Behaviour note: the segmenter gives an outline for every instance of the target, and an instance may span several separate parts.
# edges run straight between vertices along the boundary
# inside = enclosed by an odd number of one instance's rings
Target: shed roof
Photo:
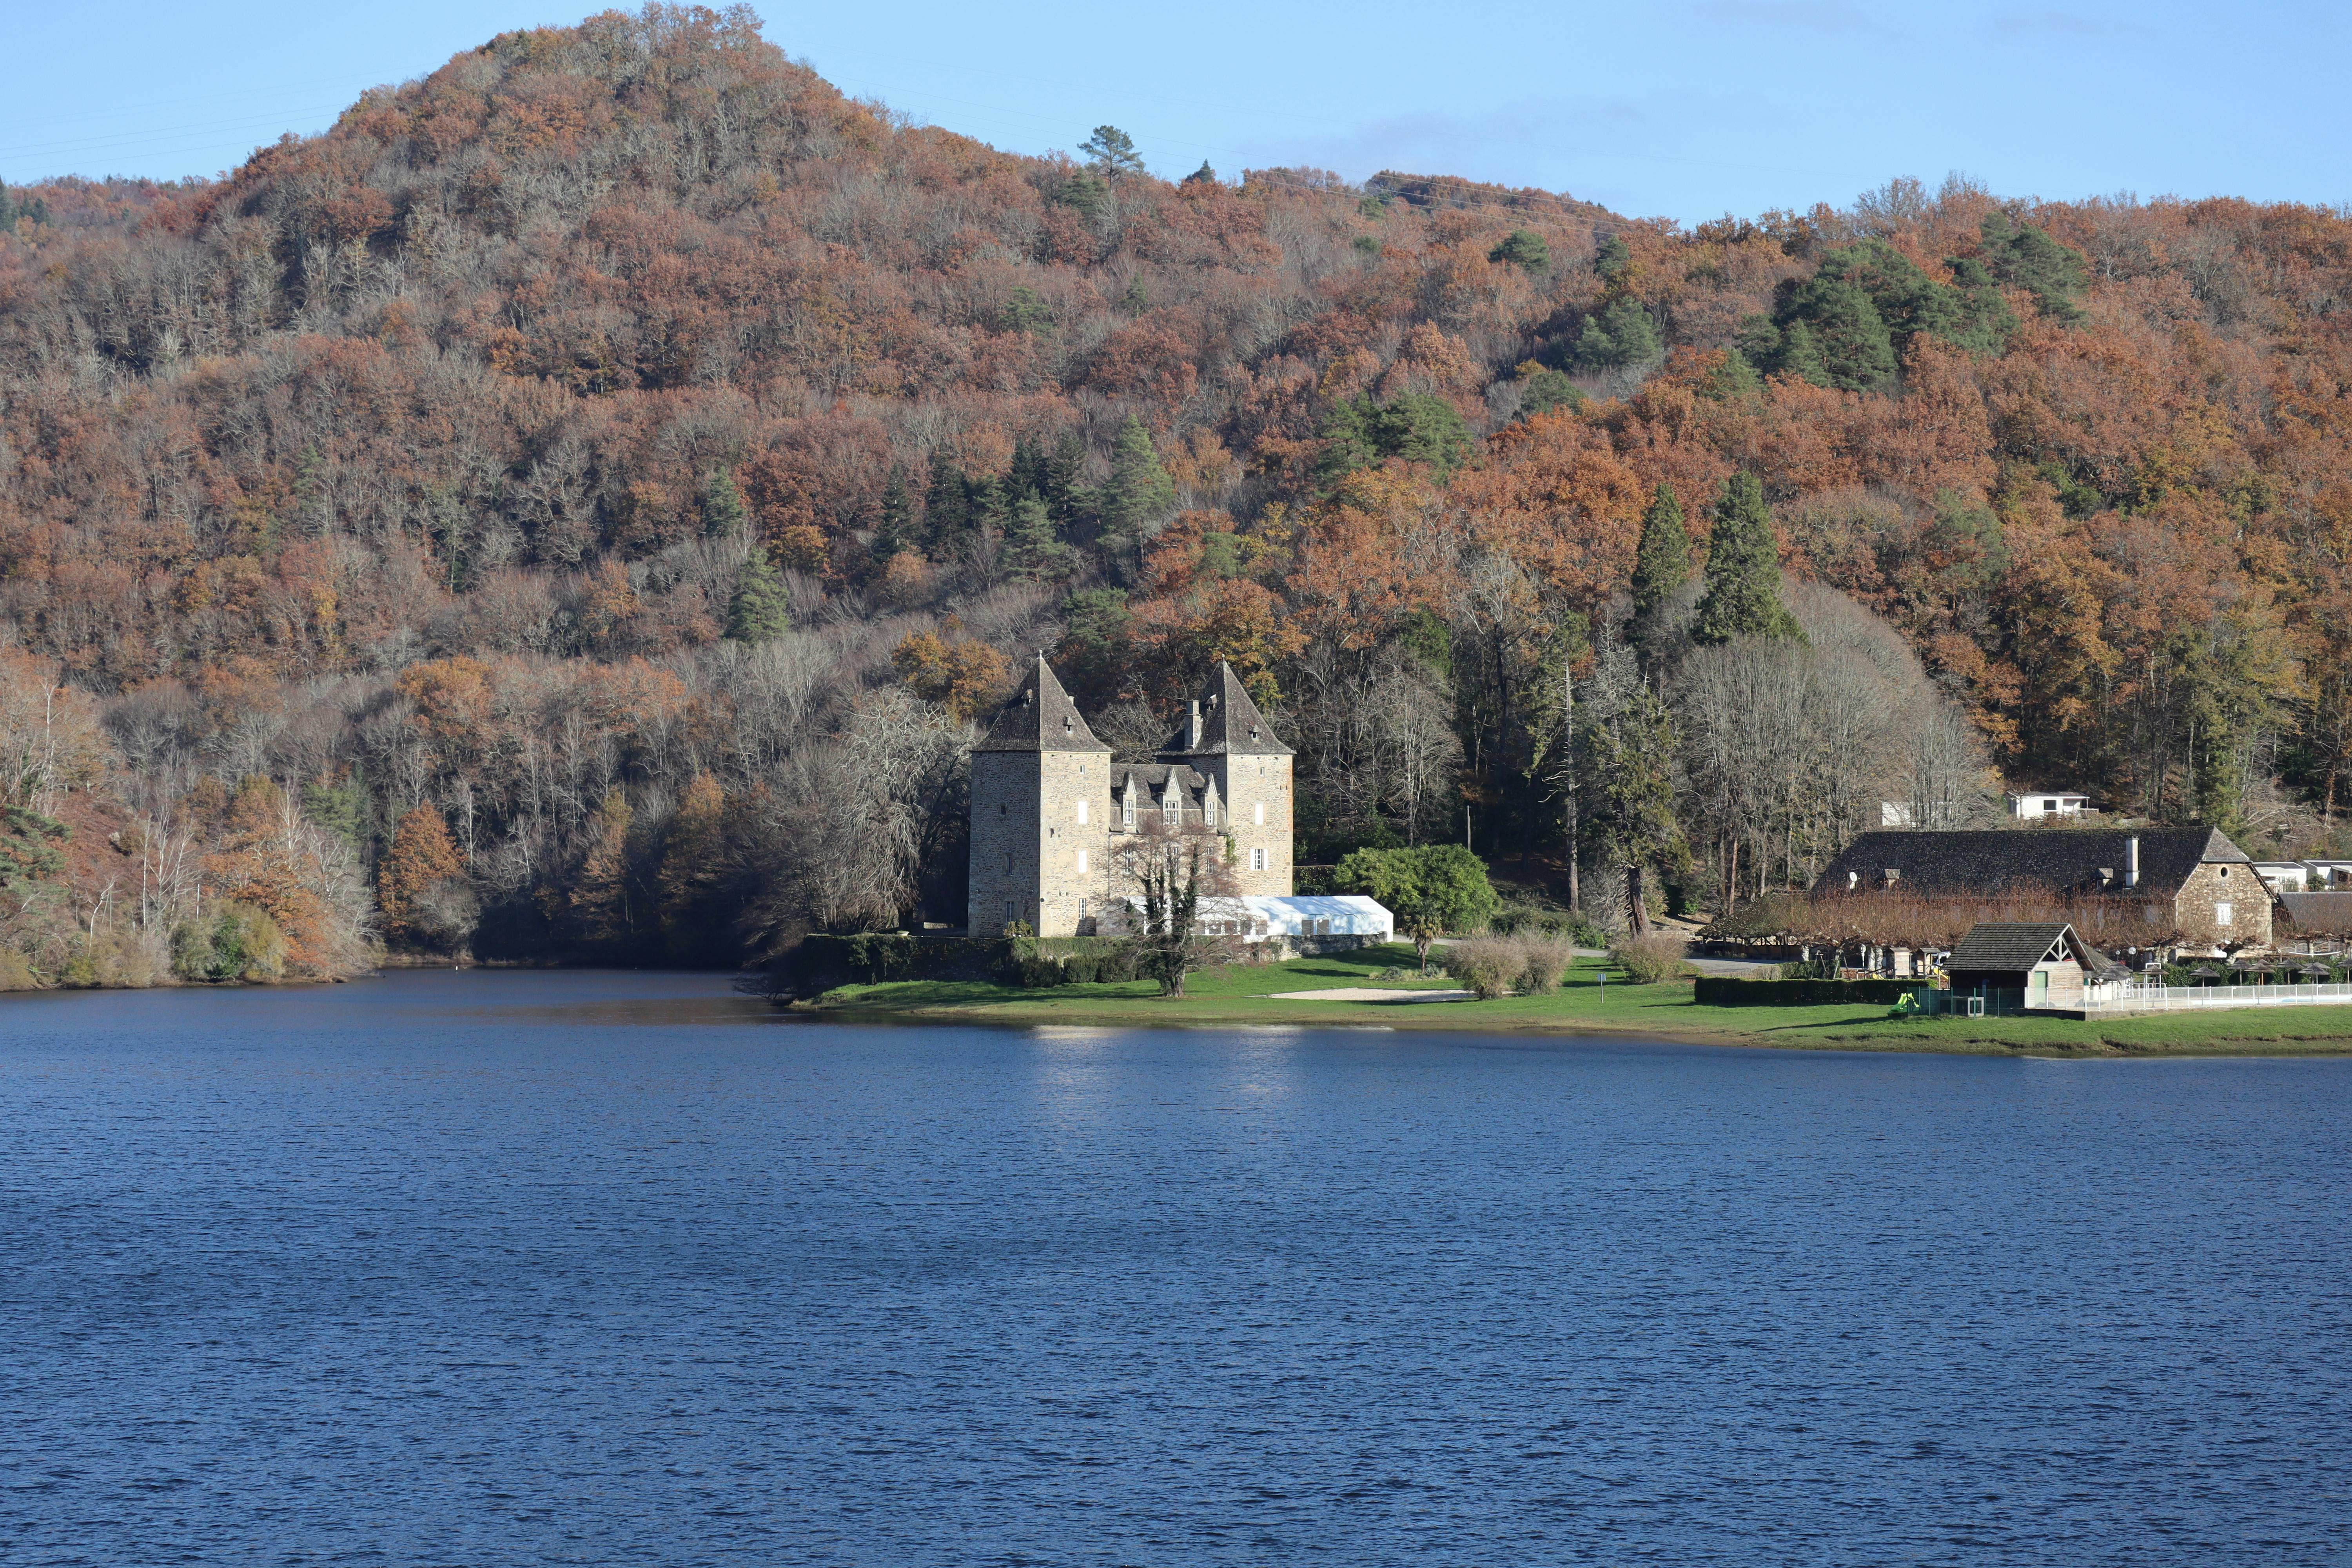
[[[2298,935],[2352,935],[2352,891],[2309,891],[2278,894],[2277,901]]]
[[[2247,855],[2216,829],[2194,827],[2127,829],[1879,830],[1862,833],[1832,861],[1814,885],[1818,891],[1843,890],[1853,872],[1860,888],[1879,888],[1887,870],[1899,872],[1897,886],[1926,894],[1982,894],[2018,889],[2121,891],[2129,838],[2139,839],[2140,890],[2173,895],[2201,863],[2252,864]]]
[[[1979,922],[1958,942],[1946,963],[1947,971],[1991,972],[2027,972],[2046,959],[2071,959],[2088,970],[2099,966],[2067,922]]]

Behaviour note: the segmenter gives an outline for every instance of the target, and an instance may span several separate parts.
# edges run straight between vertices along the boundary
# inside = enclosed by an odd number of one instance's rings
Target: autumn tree
[[[641,913],[635,897],[629,836],[635,816],[623,790],[608,790],[586,826],[586,844],[566,900],[571,919],[581,936],[590,943],[608,947],[626,942],[635,932]]]
[[[1011,663],[990,644],[969,640],[949,641],[929,632],[908,635],[892,654],[892,666],[910,691],[920,700],[938,705],[957,722],[968,721],[1000,699],[1011,680]]]
[[[377,867],[377,900],[387,938],[407,944],[439,945],[447,934],[436,921],[436,890],[446,882],[465,880],[466,868],[442,814],[432,801],[421,801],[399,818],[391,842]]]

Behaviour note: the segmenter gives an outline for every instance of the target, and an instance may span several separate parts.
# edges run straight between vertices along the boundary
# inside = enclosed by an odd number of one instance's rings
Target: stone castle
[[[1285,897],[1293,889],[1293,752],[1276,735],[1229,665],[1220,664],[1152,764],[1115,763],[1041,655],[1019,690],[997,711],[971,757],[970,883],[967,929],[973,936],[994,935],[1013,921],[1026,921],[1041,938],[1087,935],[1132,891],[1115,883],[1112,851],[1152,815],[1170,828],[1205,828],[1224,836],[1241,895]]]

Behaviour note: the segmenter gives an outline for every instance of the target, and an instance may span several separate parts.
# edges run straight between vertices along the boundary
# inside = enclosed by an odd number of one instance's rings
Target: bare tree
[[[1215,907],[1234,898],[1238,883],[1225,859],[1223,837],[1200,826],[1169,828],[1155,816],[1147,816],[1140,829],[1114,850],[1114,876],[1130,890],[1140,906],[1116,916],[1137,952],[1139,970],[1158,981],[1163,995],[1183,996],[1187,973],[1237,957],[1240,931],[1210,928],[1238,927],[1238,904],[1231,916]]]

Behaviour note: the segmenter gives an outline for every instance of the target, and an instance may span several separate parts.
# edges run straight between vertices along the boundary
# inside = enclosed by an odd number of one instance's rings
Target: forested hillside
[[[1043,647],[1116,744],[1147,750],[1213,660],[1233,660],[1301,751],[1307,859],[1472,828],[1481,851],[1579,859],[1588,895],[1641,864],[1703,908],[1804,878],[1890,798],[1944,822],[1979,813],[1991,777],[2085,789],[2115,809],[2228,826],[2255,850],[2336,842],[2352,780],[2352,218],[2329,209],[2218,201],[2034,202],[1898,181],[1853,205],[1679,226],[1545,194],[1387,174],[1360,187],[1311,169],[1156,174],[1107,126],[1070,158],[1021,158],[845,98],[732,14],[658,7],[498,38],[208,184],[58,182],[7,193],[0,241],[0,603],[9,649],[7,942],[35,974],[338,973],[368,942],[495,953],[728,963],[798,931],[960,918],[966,725]]]

